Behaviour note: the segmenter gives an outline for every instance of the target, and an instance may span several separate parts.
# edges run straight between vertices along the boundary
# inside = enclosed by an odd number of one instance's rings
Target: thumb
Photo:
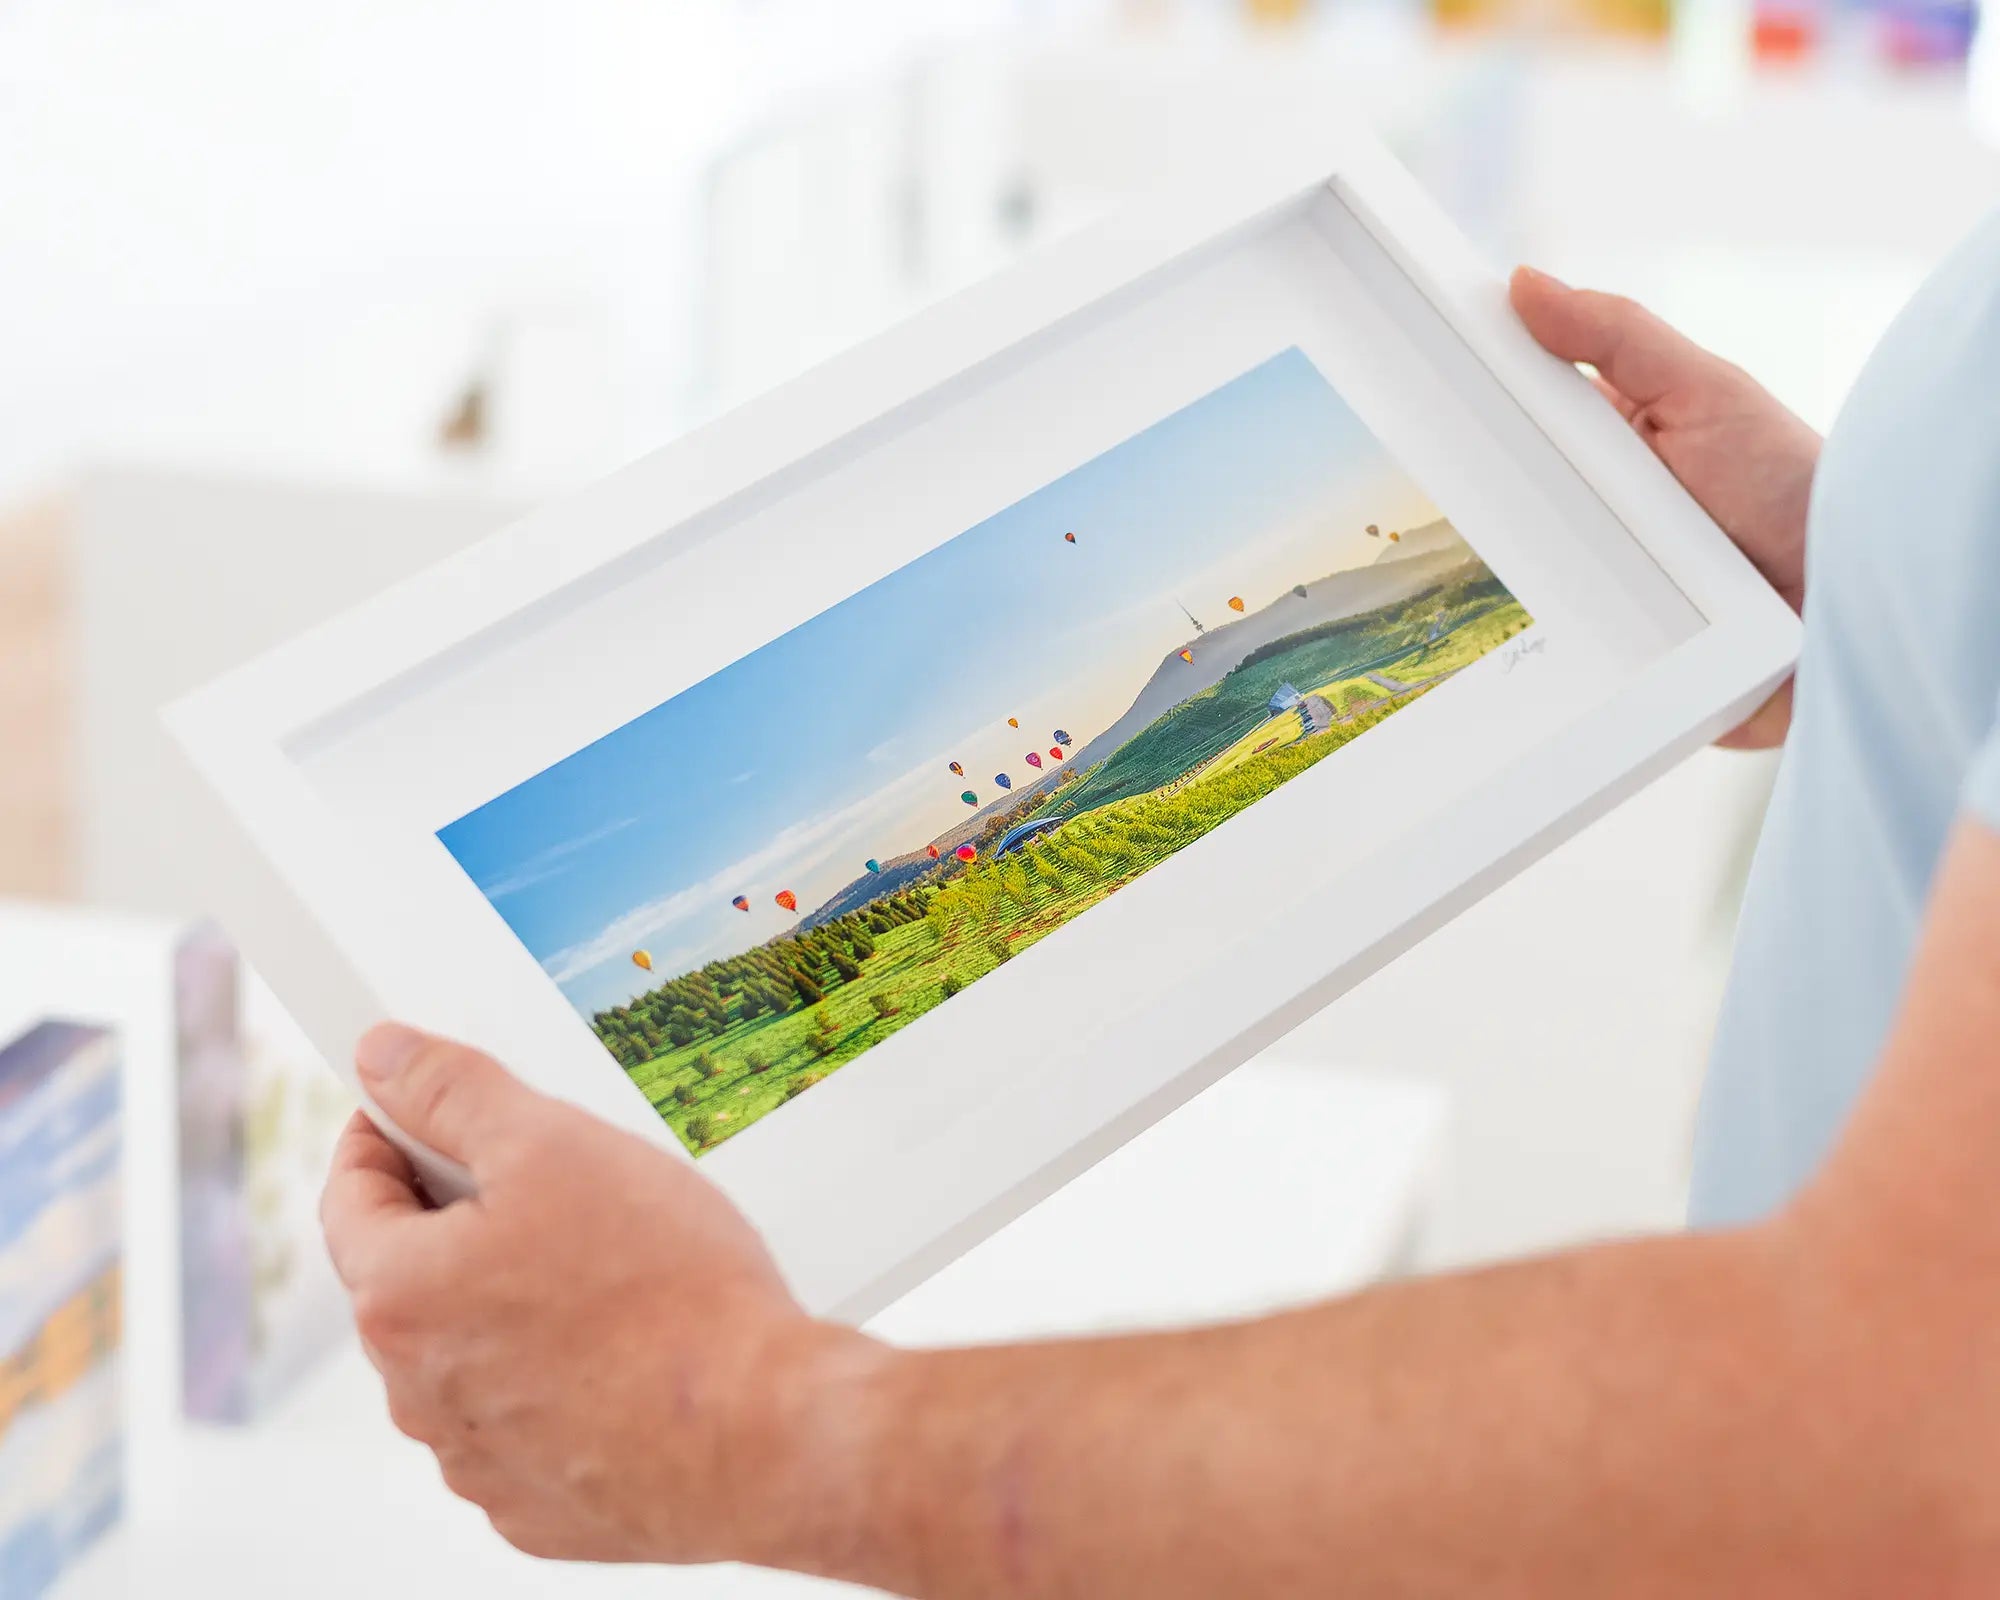
[[[1697,377],[1713,357],[1640,305],[1624,297],[1572,288],[1552,276],[1527,267],[1517,268],[1509,285],[1510,302],[1529,331],[1544,348],[1565,361],[1589,363],[1616,391],[1638,406],[1652,405]]]
[[[477,1172],[494,1143],[532,1112],[541,1099],[492,1058],[468,1046],[399,1023],[389,1022],[374,1026],[356,1045],[356,1063],[363,1085],[379,1107],[406,1135]]]

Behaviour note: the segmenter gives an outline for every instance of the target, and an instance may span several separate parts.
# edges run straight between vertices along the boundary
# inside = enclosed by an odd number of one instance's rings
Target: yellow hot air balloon
[[[1178,653],[1179,658],[1185,662],[1190,663],[1194,660],[1192,651],[1186,648],[1182,648]]]
[[[632,962],[642,969],[648,971],[652,970],[652,959],[649,952],[645,950],[640,950],[633,953]]]
[[[1019,725],[1019,720],[1013,716],[1008,719],[1008,725],[1012,728],[1018,729]]]
[[[1399,532],[1391,531],[1388,535],[1390,542],[1400,542],[1401,536]]]
[[[1245,603],[1241,596],[1232,596],[1227,602],[1230,609],[1240,613],[1245,610]]]

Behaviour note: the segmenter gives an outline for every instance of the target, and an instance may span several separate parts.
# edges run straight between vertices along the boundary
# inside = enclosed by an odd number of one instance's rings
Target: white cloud
[[[516,893],[535,883],[547,880],[560,872],[568,858],[632,825],[639,819],[628,817],[600,827],[574,839],[563,841],[543,849],[491,884],[479,884],[480,891],[491,901]]]

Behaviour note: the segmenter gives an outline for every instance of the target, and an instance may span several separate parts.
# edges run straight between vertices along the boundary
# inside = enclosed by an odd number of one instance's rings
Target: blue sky
[[[585,1013],[632,998],[660,979],[764,941],[794,923],[772,897],[789,887],[806,913],[863,871],[864,860],[909,852],[966,818],[962,789],[994,799],[993,773],[1032,778],[1022,756],[1064,727],[1079,749],[1127,708],[1163,655],[1191,636],[1177,600],[1205,622],[1226,619],[1231,594],[1255,611],[1293,585],[1372,560],[1380,548],[1362,526],[1413,527],[1438,515],[1299,350],[1278,355],[439,831],[439,837],[566,995]],[[650,980],[630,959],[642,947],[655,961]],[[728,904],[740,892],[752,901],[748,916]]]

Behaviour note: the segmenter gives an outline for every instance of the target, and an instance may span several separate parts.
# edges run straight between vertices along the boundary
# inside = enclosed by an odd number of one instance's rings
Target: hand
[[[398,1428],[433,1449],[450,1489],[484,1509],[501,1535],[530,1554],[604,1561],[788,1560],[788,1525],[806,1505],[822,1516],[841,1514],[839,1473],[804,1468],[800,1451],[833,1371],[864,1366],[878,1348],[858,1334],[813,1322],[792,1299],[755,1230],[690,1164],[524,1086],[484,1054],[394,1024],[365,1036],[356,1057],[367,1090],[399,1127],[472,1171],[478,1195],[435,1211],[425,1205],[407,1160],[360,1114],[340,1142],[321,1208],[327,1241]]]
[[[1795,611],[1803,609],[1808,501],[1821,443],[1819,436],[1740,369],[1696,345],[1640,306],[1615,296],[1573,288],[1525,266],[1515,272],[1509,289],[1513,306],[1531,333],[1551,354],[1595,368],[1598,388]],[[1746,748],[1779,743],[1790,720],[1790,682],[1767,705],[1721,743]]]

